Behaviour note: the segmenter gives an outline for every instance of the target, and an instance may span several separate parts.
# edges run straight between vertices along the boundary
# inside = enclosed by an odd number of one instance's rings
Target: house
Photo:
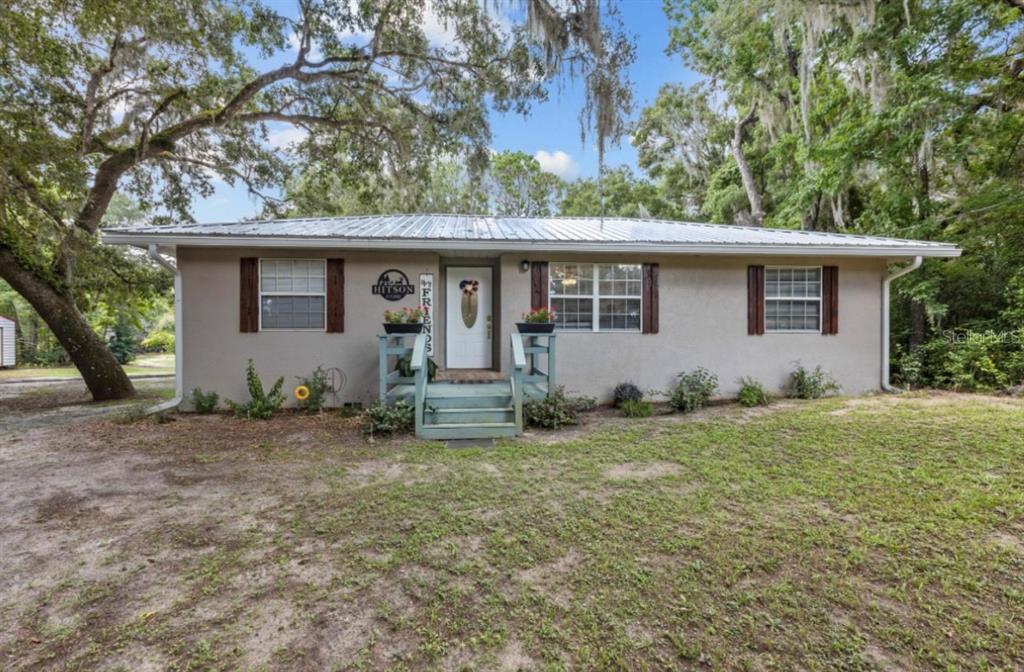
[[[16,323],[10,318],[0,315],[0,368],[7,368],[16,366]]]
[[[739,377],[751,376],[771,388],[781,388],[796,361],[828,370],[849,394],[876,391],[888,385],[888,291],[891,278],[917,267],[923,257],[957,257],[961,250],[943,243],[865,236],[641,219],[544,217],[534,218],[426,214],[344,217],[114,228],[103,233],[105,243],[141,246],[170,268],[165,256],[175,257],[177,272],[179,392],[199,387],[237,400],[246,397],[243,370],[251,357],[265,382],[284,375],[289,386],[321,364],[344,382],[338,402],[364,402],[437,394],[415,389],[415,376],[400,380],[390,370],[396,354],[416,355],[413,365],[432,356],[447,379],[489,379],[484,383],[443,388],[450,395],[501,387],[498,408],[511,412],[509,386],[522,397],[545,393],[548,383],[607,401],[617,383],[630,380],[644,389],[667,390],[678,372],[702,366],[717,374],[722,395],[737,391]],[[427,334],[407,341],[381,338],[383,311],[421,304],[432,307]],[[523,312],[546,305],[558,311],[555,338],[517,336],[515,324]],[[542,360],[554,358],[557,346],[557,379],[549,382]],[[509,419],[509,414],[466,413],[463,417],[488,418]]]

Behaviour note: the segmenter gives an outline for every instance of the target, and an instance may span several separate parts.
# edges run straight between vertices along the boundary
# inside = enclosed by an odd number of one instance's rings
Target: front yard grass
[[[757,669],[1020,669],[1024,662],[1024,404],[1017,400],[950,395],[910,395],[778,404],[769,409],[712,408],[697,414],[608,423],[569,435],[541,434],[483,449],[455,450],[408,440],[365,444],[341,418],[282,417],[266,423],[188,416],[166,424],[96,425],[60,449],[71,461],[88,454],[86,469],[128,461],[137,481],[125,485],[110,468],[96,487],[63,493],[39,491],[32,519],[1,534],[52,535],[67,547],[30,569],[8,557],[0,567],[15,583],[29,569],[32,578],[8,595],[0,614],[0,650],[14,668],[135,669],[145,663],[164,669]],[[99,534],[104,543],[75,546]]]

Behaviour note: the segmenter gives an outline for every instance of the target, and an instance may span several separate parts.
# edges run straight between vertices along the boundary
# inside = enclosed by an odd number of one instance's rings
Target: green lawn
[[[831,669],[1022,669],[1024,658],[1024,402],[946,394],[781,403],[766,411],[728,407],[637,421],[608,421],[572,434],[539,434],[489,449],[452,449],[409,441],[362,442],[341,418],[280,417],[267,423],[191,416],[173,422],[114,425],[75,441],[97,441],[120,462],[150,457],[166,480],[139,484],[142,465],[130,477],[144,495],[124,503],[131,533],[103,521],[122,513],[103,504],[102,536],[110,555],[109,580],[91,559],[62,586],[48,585],[44,568],[32,567],[41,602],[26,601],[19,631],[39,639],[29,658],[79,670],[147,656],[168,669],[720,669],[754,670]],[[57,636],[45,618],[58,603],[66,605]],[[117,491],[116,470],[108,471],[102,486]],[[90,511],[88,496],[75,510]]]
[[[129,376],[150,375],[175,375],[175,358],[173,354],[156,353],[139,355],[133,362],[123,367]],[[5,369],[0,369],[0,382],[7,380],[24,380],[80,377],[77,369],[72,366],[46,367],[38,367],[20,366],[15,368]]]

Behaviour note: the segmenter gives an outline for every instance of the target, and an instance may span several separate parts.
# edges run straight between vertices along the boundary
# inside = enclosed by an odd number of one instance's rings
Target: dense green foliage
[[[718,382],[717,375],[701,367],[692,371],[680,373],[675,387],[671,392],[669,400],[670,406],[680,412],[691,412],[705,406],[718,389]]]
[[[204,392],[201,388],[197,387],[191,391],[191,402],[195,412],[201,414],[208,414],[217,410],[220,401],[219,394],[214,391],[210,391]]]
[[[654,411],[653,405],[650,401],[630,399],[627,399],[618,406],[625,417],[638,418],[643,418],[652,416]]]
[[[565,394],[564,388],[558,387],[545,398],[529,401],[522,407],[526,426],[550,429],[559,429],[566,426],[579,424],[580,414],[592,410],[596,405],[596,400],[589,397],[570,397]]]
[[[745,377],[740,380],[740,389],[738,395],[738,402],[742,405],[746,407],[764,406],[770,404],[771,398],[769,394],[762,384],[753,378]]]
[[[840,386],[830,374],[822,369],[820,365],[811,370],[797,362],[788,382],[787,393],[790,397],[800,399],[818,399],[836,393],[840,390]]]
[[[413,431],[415,424],[415,408],[403,400],[399,400],[393,405],[382,404],[378,402],[365,409],[360,417],[360,421],[364,432],[369,435],[380,434],[386,435],[400,433],[407,433]]]
[[[246,370],[246,382],[250,400],[240,404],[229,399],[225,401],[233,412],[240,418],[266,420],[270,419],[281,407],[285,401],[285,396],[282,391],[284,376],[278,378],[268,391],[265,391],[261,380],[255,369],[253,360],[249,358]]]

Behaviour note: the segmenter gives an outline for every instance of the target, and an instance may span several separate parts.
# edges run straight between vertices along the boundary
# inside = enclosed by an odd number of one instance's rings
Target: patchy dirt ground
[[[763,412],[722,405],[695,415],[624,421],[606,410],[572,433],[542,432],[489,449],[451,450],[406,439],[365,442],[351,418],[285,415],[268,422],[245,422],[226,416],[189,416],[127,421],[123,408],[66,412],[76,390],[50,395],[8,395],[0,409],[0,670],[375,669],[715,669],[1019,667],[1024,664],[1024,597],[1018,587],[1024,568],[1024,403],[945,395],[778,404]]]

